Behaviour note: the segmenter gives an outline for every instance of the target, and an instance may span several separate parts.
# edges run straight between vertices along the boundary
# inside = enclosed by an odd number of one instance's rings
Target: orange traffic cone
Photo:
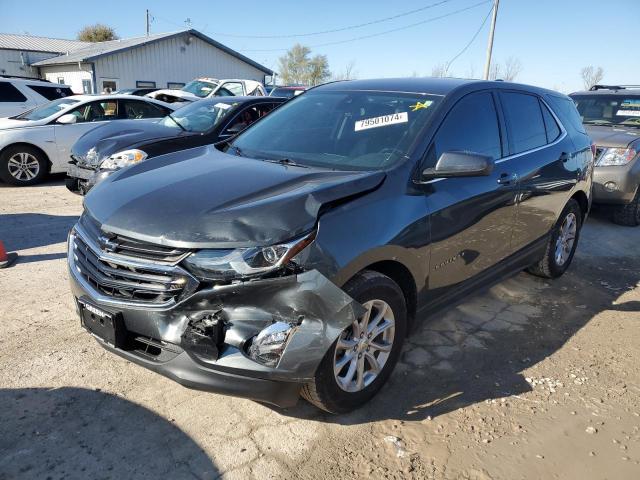
[[[5,268],[9,266],[14,262],[17,257],[17,254],[13,252],[7,253],[3,243],[0,239],[0,269]]]

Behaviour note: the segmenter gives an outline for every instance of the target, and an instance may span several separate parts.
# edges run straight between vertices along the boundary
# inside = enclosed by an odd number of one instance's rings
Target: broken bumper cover
[[[98,338],[99,342],[107,349],[131,361],[170,378],[187,387],[252,399],[286,407],[296,404],[300,387],[313,377],[319,363],[342,331],[364,312],[363,307],[316,270],[269,279],[260,279],[223,286],[201,286],[174,304],[157,306],[151,304],[131,303],[107,295],[88,280],[81,270],[74,248],[74,235],[72,231],[69,242],[68,259],[72,292],[77,302],[87,302],[120,317],[129,340],[126,348],[118,348]],[[287,322],[295,325],[276,366],[267,366],[249,357],[248,348],[258,333],[275,322]],[[193,321],[204,315],[214,316],[224,322],[224,338],[212,358],[205,358],[185,340],[187,330],[193,328]],[[112,258],[103,259],[112,262]]]
[[[91,168],[85,168],[71,164],[68,169],[66,183],[67,188],[72,192],[78,194],[85,195],[89,190],[115,172],[115,170],[98,170]]]

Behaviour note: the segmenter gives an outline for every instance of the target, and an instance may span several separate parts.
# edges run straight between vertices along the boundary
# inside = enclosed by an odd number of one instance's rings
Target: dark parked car
[[[116,126],[109,124],[91,131],[80,138],[71,149],[71,159],[66,181],[67,188],[72,192],[84,195],[95,185],[119,169],[159,155],[218,142],[236,134],[287,100],[285,98],[265,97],[240,97],[236,96],[202,100],[185,106],[160,120],[119,122]]]
[[[301,86],[276,86],[270,91],[269,95],[272,96],[281,97],[292,98],[303,93],[307,90],[307,87]]]
[[[594,175],[593,202],[611,208],[613,221],[621,225],[634,226],[640,225],[640,86],[607,86],[597,85],[587,91],[571,94],[588,133],[597,145]]]
[[[572,100],[555,92],[517,84],[452,79],[386,79],[330,83],[291,100],[220,148],[194,148],[135,165],[100,183],[84,200],[85,211],[70,234],[68,251],[71,285],[82,323],[106,349],[187,386],[291,406],[300,395],[329,412],[344,412],[362,405],[380,389],[392,372],[411,326],[439,308],[524,268],[543,277],[560,277],[571,263],[590,203],[593,154]]]

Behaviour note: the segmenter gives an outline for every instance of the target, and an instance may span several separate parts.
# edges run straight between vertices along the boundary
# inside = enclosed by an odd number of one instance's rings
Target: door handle
[[[516,182],[518,178],[517,174],[514,174],[505,173],[501,174],[497,181],[498,184],[503,185],[508,185],[512,183],[510,182]]]

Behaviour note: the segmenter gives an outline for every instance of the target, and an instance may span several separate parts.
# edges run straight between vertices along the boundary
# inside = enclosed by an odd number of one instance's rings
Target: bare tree
[[[588,66],[581,69],[581,75],[585,89],[585,90],[589,90],[593,86],[601,82],[604,76],[604,72],[602,67],[597,67],[597,69],[592,66]]]
[[[439,78],[446,77],[450,76],[448,70],[448,65],[443,63],[439,63],[441,64],[437,64],[432,67],[431,76]]]
[[[504,72],[502,78],[506,81],[514,81],[519,74],[521,73],[522,69],[522,64],[518,58],[511,56],[505,60],[504,65]]]
[[[355,64],[356,64],[355,60],[351,60],[345,67],[343,71],[336,74],[333,77],[334,80],[351,80],[357,78],[357,73],[355,70]]]
[[[476,78],[476,72],[475,67],[472,62],[469,66],[469,68],[465,73],[465,77],[471,79]]]
[[[286,84],[301,84],[313,86],[326,81],[331,77],[327,57],[324,55],[317,55],[311,58],[311,51],[308,47],[298,44],[296,44],[281,57],[279,59],[279,68],[282,81]]]
[[[502,70],[500,63],[492,63],[489,70],[489,80],[495,80],[500,79],[502,78],[501,74]]]
[[[86,26],[78,33],[77,38],[78,40],[90,42],[100,42],[105,41],[114,40],[118,39],[114,29],[106,25],[100,23],[96,23],[98,24]]]

